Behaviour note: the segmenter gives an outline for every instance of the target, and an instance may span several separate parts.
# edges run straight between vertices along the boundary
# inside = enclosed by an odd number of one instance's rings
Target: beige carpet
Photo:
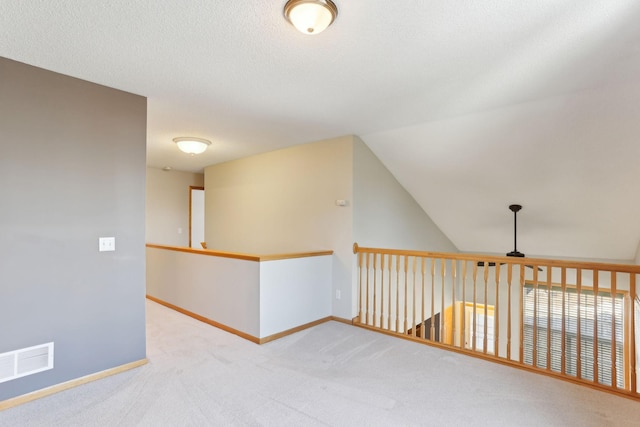
[[[635,426],[640,425],[640,403],[545,377],[379,334],[336,322],[330,322],[262,346],[251,343],[151,302],[147,302],[149,364],[131,371],[0,412],[0,426],[356,426]]]

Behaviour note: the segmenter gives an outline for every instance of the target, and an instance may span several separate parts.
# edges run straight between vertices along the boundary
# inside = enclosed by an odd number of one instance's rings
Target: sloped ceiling
[[[148,165],[156,167],[170,166],[177,170],[201,171],[204,166],[279,148],[349,134],[360,135],[461,251],[503,253],[512,250],[512,216],[506,206],[520,202],[518,249],[530,255],[631,260],[640,239],[640,167],[640,3],[636,0],[443,1],[337,0],[339,15],[333,26],[319,36],[299,35],[281,16],[285,0],[217,1],[10,1],[0,2],[0,55],[9,58],[148,97]],[[193,158],[178,152],[171,138],[188,135],[214,141],[207,153]]]

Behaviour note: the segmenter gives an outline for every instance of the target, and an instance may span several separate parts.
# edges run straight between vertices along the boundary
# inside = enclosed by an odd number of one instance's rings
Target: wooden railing
[[[637,374],[638,358],[636,318],[640,311],[640,303],[636,286],[640,266],[524,258],[366,248],[354,244],[358,267],[358,313],[356,324],[388,333],[561,378],[640,399]]]

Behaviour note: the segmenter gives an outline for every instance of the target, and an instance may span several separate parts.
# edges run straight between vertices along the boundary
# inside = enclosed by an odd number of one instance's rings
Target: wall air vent
[[[46,370],[53,369],[54,343],[50,342],[45,344],[34,346],[0,354],[0,383],[41,372]]]

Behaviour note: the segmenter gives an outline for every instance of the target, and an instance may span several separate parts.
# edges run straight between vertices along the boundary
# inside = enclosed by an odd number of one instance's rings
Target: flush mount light
[[[177,138],[172,139],[177,145],[179,149],[185,153],[192,155],[203,153],[211,143],[210,141],[205,139],[192,137],[181,137]]]
[[[322,32],[334,21],[337,16],[338,12],[336,5],[330,0],[289,0],[285,5],[284,10],[284,14],[287,20],[301,32],[310,35],[314,35]]]

